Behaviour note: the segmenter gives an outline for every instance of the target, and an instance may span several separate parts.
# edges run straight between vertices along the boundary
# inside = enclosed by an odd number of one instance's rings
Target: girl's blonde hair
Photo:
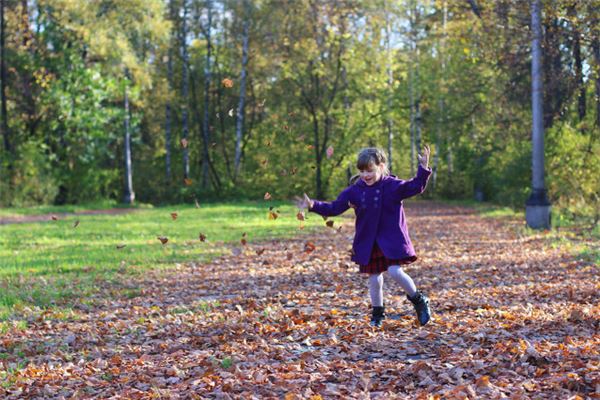
[[[360,171],[367,169],[372,165],[378,167],[383,163],[383,168],[382,172],[385,177],[391,174],[387,165],[387,157],[384,150],[379,148],[373,147],[369,147],[367,148],[363,148],[358,154],[356,166]],[[350,180],[350,184],[355,183],[358,179],[360,175],[358,174],[353,176]]]

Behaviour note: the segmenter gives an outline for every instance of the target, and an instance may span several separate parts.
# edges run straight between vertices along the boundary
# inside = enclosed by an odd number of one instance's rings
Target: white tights
[[[391,278],[400,285],[409,296],[413,296],[417,291],[415,284],[411,277],[403,271],[401,267],[397,265],[388,267],[388,273]],[[383,306],[383,273],[377,273],[375,274],[370,274],[368,279],[369,291],[373,307]]]

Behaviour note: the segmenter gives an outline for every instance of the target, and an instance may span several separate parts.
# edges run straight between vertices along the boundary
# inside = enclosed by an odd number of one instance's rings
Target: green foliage
[[[4,195],[0,200],[0,204],[6,204],[17,207],[28,206],[39,204],[45,204],[53,201],[58,192],[54,172],[48,160],[48,148],[45,144],[35,140],[32,140],[21,145],[18,157],[14,162],[13,167],[15,172],[12,174],[10,186],[12,190],[9,192],[6,184],[4,184],[4,188],[0,188],[0,192]]]
[[[0,204],[75,203],[101,199],[121,199],[123,187],[124,92],[127,87],[131,103],[133,186],[138,201],[157,204],[240,198],[260,199],[267,191],[282,199],[306,192],[330,199],[347,184],[348,167],[353,175],[356,152],[363,146],[376,145],[387,148],[387,126],[392,123],[392,173],[408,180],[417,161],[411,153],[411,102],[419,101],[421,142],[432,144],[436,153],[429,164],[437,163],[437,182],[428,189],[426,196],[468,200],[481,191],[485,199],[522,209],[531,187],[530,98],[530,35],[527,27],[528,5],[519,1],[481,2],[481,17],[457,2],[309,1],[244,2],[229,0],[207,2],[146,0],[89,2],[84,6],[77,0],[46,0],[39,2],[17,2],[7,10],[8,121],[16,155],[3,154],[0,175]],[[549,195],[560,217],[594,224],[598,219],[598,122],[595,86],[600,76],[591,46],[597,38],[593,9],[588,4],[560,0],[544,7],[546,166]],[[250,21],[249,47],[240,173],[234,176],[237,111],[240,98],[243,21]],[[188,145],[191,182],[183,183],[183,112],[189,121]],[[166,105],[171,109],[171,139],[166,143]],[[166,177],[166,145],[170,147],[172,177]],[[211,162],[207,177],[202,169],[206,151]],[[205,74],[210,30],[210,77]],[[181,56],[185,44],[190,57],[187,69]],[[184,97],[184,70],[189,77],[188,94]],[[576,45],[580,46],[581,62],[583,71],[575,58]],[[580,95],[586,97],[586,114],[582,115]],[[388,21],[392,32],[388,50],[386,30]],[[213,17],[209,31],[207,13],[210,3]],[[324,152],[330,145],[335,152],[329,159]],[[443,24],[444,3],[447,7],[447,24]],[[210,128],[204,143],[204,123]],[[187,36],[181,37],[185,21]]]
[[[547,131],[547,154],[548,188],[552,201],[558,212],[564,218],[593,225],[598,223],[600,219],[600,196],[599,192],[600,184],[600,142],[585,134],[568,124],[556,126]]]

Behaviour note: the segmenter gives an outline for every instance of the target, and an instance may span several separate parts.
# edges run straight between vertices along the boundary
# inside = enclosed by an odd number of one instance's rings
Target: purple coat
[[[332,202],[314,201],[314,206],[309,210],[324,216],[335,216],[341,214],[349,208],[348,201],[354,205],[356,218],[352,260],[361,265],[368,265],[375,241],[388,259],[398,259],[415,258],[416,254],[410,239],[403,207],[402,200],[423,193],[432,170],[419,166],[416,176],[409,180],[402,180],[392,176],[385,176],[370,187],[361,179],[341,192],[336,200]]]

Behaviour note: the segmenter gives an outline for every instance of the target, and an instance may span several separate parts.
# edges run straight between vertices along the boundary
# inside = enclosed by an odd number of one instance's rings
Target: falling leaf
[[[80,221],[78,220],[76,220],[73,224],[73,228],[75,228],[79,225]]]
[[[326,154],[327,158],[331,158],[333,156],[334,150],[332,146],[329,146],[326,151]]]
[[[264,248],[260,248],[262,249],[257,249],[256,252],[257,255],[262,255],[265,251],[266,249]]]
[[[277,219],[279,215],[275,212],[271,211],[269,211],[268,219],[271,220],[275,220]]]
[[[305,215],[304,211],[299,211],[296,216],[298,220],[303,221],[305,220]]]
[[[228,115],[231,117],[235,116],[234,115],[234,110],[233,108],[229,110]]]
[[[267,147],[271,147],[272,146],[272,142],[270,140],[268,141],[267,141],[266,145]]]
[[[178,213],[177,212],[173,212],[171,213],[170,213],[172,220],[176,220],[178,216]]]
[[[333,228],[334,222],[333,220],[328,220],[327,222],[326,220],[326,225],[331,228]]]
[[[232,80],[228,78],[224,78],[222,81],[222,85],[226,88],[230,88],[233,87],[233,82]]]
[[[191,186],[193,182],[192,180],[188,178],[184,178],[184,184],[187,186]]]
[[[316,247],[311,241],[305,243],[304,250],[306,253],[310,253],[316,249]]]
[[[314,149],[314,145],[310,144],[308,146],[307,144],[307,148],[308,150],[312,150]]]
[[[263,159],[262,161],[261,159],[261,164],[262,166],[266,166],[268,162],[268,161],[267,159]]]
[[[115,246],[117,247],[115,248],[120,249],[124,249],[122,248],[126,247],[126,244],[120,244]]]
[[[188,140],[186,138],[182,138],[180,141],[181,147],[183,148],[187,148],[188,144]]]
[[[199,234],[199,239],[201,242],[205,242],[207,237],[202,233]]]
[[[213,148],[217,146],[217,143],[216,142],[212,142],[211,144],[211,148],[212,146]]]
[[[264,200],[271,200],[272,197],[270,193],[268,192],[266,192],[264,196]]]
[[[53,221],[57,221],[59,219],[54,215],[52,215],[51,218]]]
[[[158,236],[157,239],[160,240],[160,241],[163,245],[167,243],[169,239],[166,237],[162,236]]]
[[[243,237],[240,241],[243,246],[246,246],[247,244],[247,240],[244,238]]]

